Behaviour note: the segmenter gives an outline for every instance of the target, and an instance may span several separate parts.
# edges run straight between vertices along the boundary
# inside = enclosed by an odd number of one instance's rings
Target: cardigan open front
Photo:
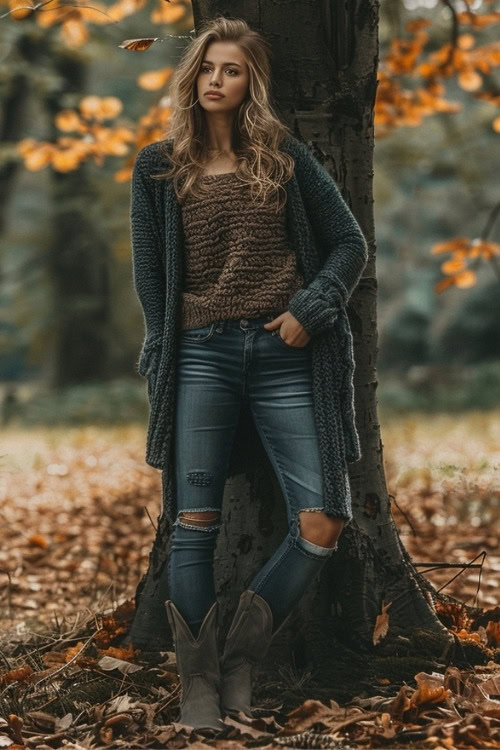
[[[355,366],[352,333],[345,307],[368,261],[367,244],[359,225],[343,198],[335,181],[304,144],[292,136],[287,136],[279,146],[295,160],[294,177],[284,185],[287,192],[286,218],[287,233],[296,255],[297,268],[304,277],[304,285],[290,299],[288,309],[311,336],[314,411],[323,469],[325,513],[349,521],[353,516],[347,464],[360,459],[361,451],[355,420],[353,375]],[[136,370],[147,379],[150,410],[146,444],[146,463],[163,471],[163,511],[172,524],[176,516],[175,459],[174,455],[176,354],[181,330],[182,294],[184,274],[184,239],[181,208],[169,179],[151,179],[151,175],[168,169],[164,147],[171,147],[171,141],[152,143],[142,148],[137,155],[132,176],[130,213],[134,286],[143,310],[145,335]],[[246,448],[261,440],[252,421],[243,413],[235,435],[227,476],[250,472],[255,455]]]

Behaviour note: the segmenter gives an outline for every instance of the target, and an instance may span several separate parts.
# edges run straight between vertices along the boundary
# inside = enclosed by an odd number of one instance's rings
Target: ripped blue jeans
[[[311,342],[303,346],[292,346],[282,339],[278,329],[269,331],[262,326],[276,317],[278,313],[254,318],[216,321],[200,328],[185,329],[181,332],[177,360],[177,396],[175,436],[177,515],[173,528],[168,563],[168,584],[170,597],[196,636],[206,614],[216,599],[213,565],[217,536],[222,524],[220,515],[228,465],[242,401],[247,399],[258,432],[278,478],[286,502],[289,526],[288,535],[248,586],[267,601],[273,614],[273,633],[302,596],[311,582],[337,547],[322,547],[300,536],[299,512],[304,511],[323,511],[322,472],[318,441],[313,412],[311,358]],[[189,522],[190,512],[219,511],[200,526]]]

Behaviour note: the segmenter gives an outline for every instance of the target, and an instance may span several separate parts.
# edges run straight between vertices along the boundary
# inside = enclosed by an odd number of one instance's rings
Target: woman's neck
[[[235,172],[237,169],[238,157],[232,152],[228,153],[216,154],[213,158],[209,158],[206,162],[202,173],[206,175],[213,174],[217,174],[231,172]]]

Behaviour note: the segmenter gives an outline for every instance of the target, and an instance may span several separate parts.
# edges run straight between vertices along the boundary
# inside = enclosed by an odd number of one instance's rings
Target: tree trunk
[[[425,652],[438,659],[453,640],[436,616],[432,602],[436,596],[433,587],[417,572],[401,542],[392,517],[383,464],[383,448],[377,414],[376,373],[377,340],[375,254],[372,187],[373,121],[378,55],[378,0],[354,0],[348,3],[294,1],[286,4],[286,20],[281,3],[221,3],[214,0],[193,0],[196,27],[201,20],[227,10],[233,16],[242,17],[272,41],[274,56],[274,95],[280,118],[290,125],[295,135],[305,141],[333,175],[363,230],[370,247],[370,261],[348,307],[356,354],[356,411],[364,458],[350,467],[354,520],[340,536],[338,553],[331,557],[269,652],[268,665],[293,663],[296,668],[313,670],[319,680],[331,684],[332,672],[339,673],[339,648],[349,650],[348,669],[353,672],[353,651],[370,651],[378,656],[383,646],[372,645],[374,627],[383,604],[388,605],[389,629],[382,644],[404,644],[414,637],[426,640]],[[227,482],[223,510],[224,525],[219,535],[215,564],[216,586],[221,607],[221,630],[224,637],[241,592],[287,534],[285,502],[270,463],[265,461],[254,475]],[[165,576],[158,573],[168,554],[169,523],[161,516],[149,568],[136,593],[137,614],[126,642],[132,640],[136,646],[171,644],[163,603],[168,596]],[[376,656],[359,660],[357,674],[368,675]]]
[[[54,387],[106,379],[109,371],[110,333],[110,293],[109,244],[100,230],[100,218],[97,197],[89,176],[89,165],[83,164],[76,169],[66,172],[53,171],[53,235],[48,254],[48,264],[54,289],[52,304],[57,313],[54,317],[56,323],[51,380]],[[53,123],[53,117],[67,105],[69,92],[75,95],[74,102],[75,109],[85,87],[86,62],[76,53],[58,48],[54,66],[61,82],[61,86],[44,97],[54,140],[61,135]]]
[[[24,126],[24,117],[27,97],[29,90],[29,82],[25,73],[15,72],[8,78],[6,86],[7,92],[2,98],[2,111],[0,117],[0,140],[2,144],[14,144],[17,135]],[[5,229],[5,219],[14,180],[19,164],[13,159],[7,160],[0,165],[0,235]]]

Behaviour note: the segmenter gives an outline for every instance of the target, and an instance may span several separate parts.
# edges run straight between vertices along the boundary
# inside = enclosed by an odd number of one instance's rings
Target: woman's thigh
[[[177,499],[177,511],[221,511],[224,487],[233,440],[238,421],[240,407],[239,374],[233,363],[238,360],[238,351],[231,356],[221,350],[216,322],[199,328],[184,330],[180,336],[176,370],[177,387],[175,426],[175,456]]]
[[[257,429],[279,480],[287,505],[289,523],[295,522],[295,530],[298,535],[298,512],[303,511],[320,511],[324,509],[322,465],[313,405],[312,362],[310,341],[305,347],[291,347],[278,338],[279,334],[263,329],[255,343],[255,357],[249,387],[250,405]]]

